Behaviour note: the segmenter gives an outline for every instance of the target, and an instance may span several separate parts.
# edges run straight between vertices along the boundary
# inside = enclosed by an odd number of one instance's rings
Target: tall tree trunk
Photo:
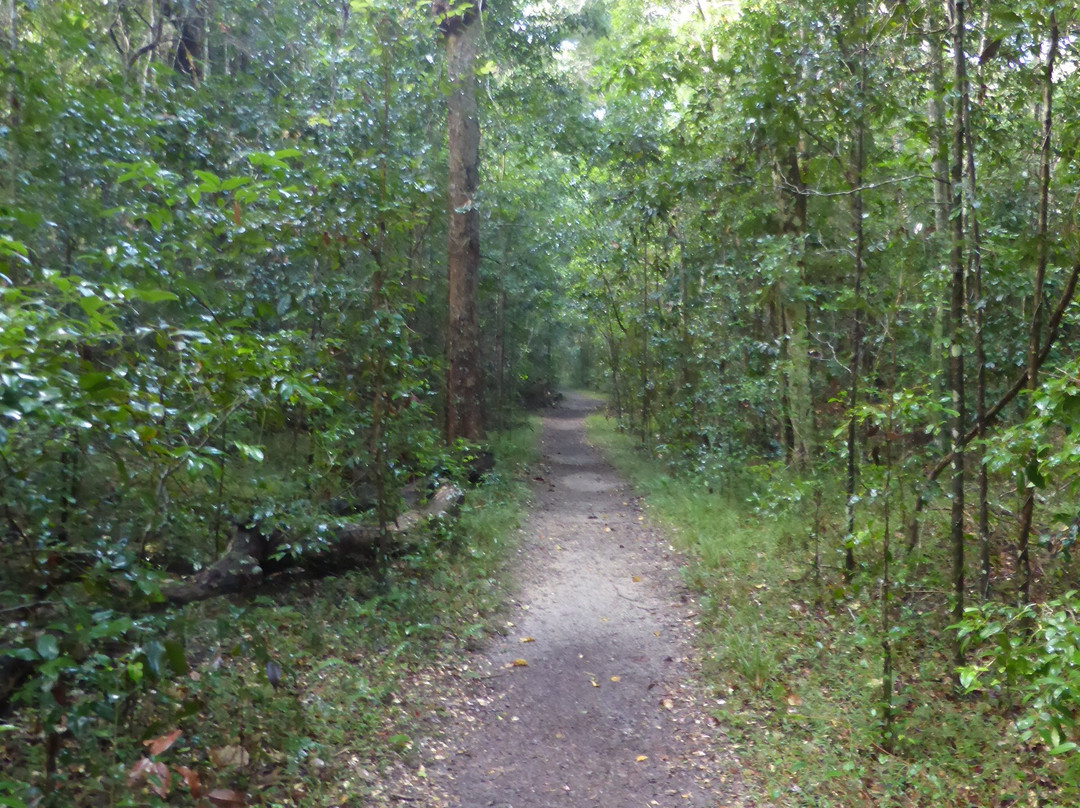
[[[790,284],[781,279],[777,287],[783,349],[787,360],[785,377],[792,444],[792,463],[801,468],[808,464],[813,454],[813,419],[810,381],[808,319],[807,306],[800,289],[790,290]],[[806,231],[807,199],[797,148],[792,146],[782,155],[778,165],[779,195],[781,214],[781,234],[791,239],[794,256],[794,270],[792,274],[796,286],[801,286],[804,278],[804,236]]]
[[[496,385],[497,417],[496,428],[505,428],[507,421],[507,413],[511,410],[506,398],[506,322],[507,292],[503,282],[500,277],[496,306],[496,342],[495,351]]]
[[[649,305],[648,262],[649,258],[648,247],[648,220],[643,229],[642,288],[642,353],[640,363],[641,404],[641,418],[640,435],[642,445],[647,444],[649,431],[649,422],[651,417],[650,406],[650,352],[649,348],[650,336]]]
[[[857,460],[857,416],[855,410],[858,403],[862,355],[862,284],[865,265],[865,248],[863,184],[865,163],[865,123],[866,53],[864,9],[860,2],[856,10],[857,19],[854,28],[861,31],[858,62],[849,66],[856,80],[856,118],[849,183],[852,187],[851,212],[854,242],[853,305],[849,391],[848,404],[850,412],[848,423],[846,484],[847,504],[847,536],[845,544],[845,578],[850,581],[856,566],[854,550],[856,487],[858,475]]]
[[[889,406],[885,445],[885,472],[882,545],[882,567],[880,597],[881,606],[882,682],[882,747],[891,754],[895,740],[895,718],[893,700],[893,693],[895,680],[893,650],[890,642],[894,625],[892,599],[891,541],[892,457],[891,436],[895,430],[894,403],[892,394],[895,389],[895,379],[890,388]]]
[[[379,564],[385,564],[389,556],[389,530],[390,512],[387,423],[391,394],[387,389],[388,346],[394,341],[387,329],[391,314],[386,291],[388,284],[388,228],[385,212],[388,206],[388,155],[390,151],[390,113],[394,87],[392,55],[388,35],[382,43],[382,78],[383,82],[380,115],[379,207],[375,225],[375,237],[367,241],[375,266],[372,278],[372,309],[374,345],[371,354],[371,373],[373,378],[370,453],[376,489],[376,506],[380,535],[379,548]],[[389,26],[389,20],[379,20],[380,25]]]
[[[924,40],[928,55],[929,79],[929,98],[927,104],[928,133],[930,144],[934,223],[934,233],[931,243],[934,264],[942,269],[939,277],[945,277],[948,269],[945,249],[950,231],[949,213],[950,207],[949,148],[945,118],[945,70],[939,30],[941,26],[940,13],[934,12],[932,3],[924,17]],[[944,354],[946,309],[943,303],[943,296],[938,294],[938,284],[934,282],[934,317],[932,333],[931,356],[933,360],[932,384],[936,399],[940,399],[943,391],[942,380],[948,377],[948,357]],[[948,428],[941,429],[943,451],[948,449]]]
[[[965,564],[964,511],[965,473],[963,437],[965,430],[965,400],[963,330],[965,307],[965,240],[962,190],[965,138],[964,98],[966,91],[966,57],[964,51],[965,15],[964,0],[952,0],[954,81],[953,138],[950,174],[952,185],[950,218],[952,223],[950,259],[949,385],[954,412],[951,431],[952,461],[950,539],[952,560],[953,618],[958,623],[963,617],[965,586]],[[964,655],[960,639],[958,635],[954,639],[954,660],[957,666],[963,665]]]
[[[172,54],[172,66],[178,72],[189,76],[196,85],[204,76],[205,46],[204,38],[205,28],[205,11],[202,7],[202,0],[180,0],[171,4],[172,17],[171,21],[177,32],[177,42]]]
[[[1028,346],[1026,389],[1033,394],[1037,390],[1044,300],[1044,285],[1048,259],[1049,190],[1051,175],[1051,144],[1053,117],[1053,79],[1058,47],[1059,33],[1056,15],[1052,10],[1049,18],[1050,38],[1044,69],[1042,105],[1042,125],[1040,159],[1039,200],[1036,229],[1037,253]],[[1030,603],[1032,578],[1029,545],[1034,506],[1034,485],[1024,470],[1022,480],[1023,501],[1021,506],[1018,545],[1018,562],[1020,575],[1019,596],[1023,603]],[[1039,461],[1034,449],[1027,458],[1027,469]],[[1028,408],[1033,408],[1029,397]]]
[[[449,197],[448,260],[447,403],[447,441],[452,442],[458,439],[477,440],[483,436],[481,358],[477,309],[480,250],[480,223],[476,197],[479,177],[479,149],[480,133],[476,95],[475,63],[477,54],[477,33],[478,5],[449,15],[446,0],[439,0],[432,5],[445,39],[449,85],[448,108]]]
[[[970,241],[968,274],[969,278],[969,301],[973,314],[968,318],[972,320],[976,367],[976,425],[978,432],[978,488],[977,535],[980,552],[980,568],[979,591],[984,599],[989,596],[991,573],[989,508],[989,475],[985,460],[986,409],[987,363],[985,343],[985,305],[982,288],[983,279],[980,224],[978,219],[977,178],[971,112],[970,86],[966,86],[963,99],[966,157],[966,181],[965,185]],[[984,12],[979,52],[985,52],[989,13],[989,7]]]
[[[0,0],[0,41],[5,63],[10,66],[18,64],[18,13],[16,0]],[[3,86],[4,102],[7,106],[5,120],[9,133],[17,132],[20,122],[20,104],[16,71],[12,69],[4,70],[5,77]],[[16,152],[16,138],[8,136],[5,141],[7,169],[4,179],[7,203],[14,205],[17,194],[17,168],[19,161]],[[14,267],[5,266],[6,273],[11,281],[17,283],[17,277],[13,271]]]

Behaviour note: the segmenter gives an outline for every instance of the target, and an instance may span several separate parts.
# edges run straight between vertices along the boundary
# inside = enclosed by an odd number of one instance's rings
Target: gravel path
[[[457,693],[441,696],[447,715],[439,735],[421,750],[420,776],[398,782],[397,801],[463,808],[507,808],[681,806],[708,808],[761,805],[747,798],[734,757],[717,751],[723,744],[708,714],[710,702],[696,681],[692,642],[697,609],[680,584],[678,556],[660,530],[648,523],[631,491],[584,436],[584,416],[599,405],[588,398],[571,396],[544,417],[542,471],[536,478],[536,504],[526,525],[516,571],[518,595],[507,617],[507,634],[464,665],[468,670]]]

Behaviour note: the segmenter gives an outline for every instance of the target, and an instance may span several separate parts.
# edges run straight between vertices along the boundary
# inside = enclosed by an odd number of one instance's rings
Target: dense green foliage
[[[443,378],[446,307],[446,86],[439,22],[428,3],[117,0],[4,1],[0,8],[0,532],[5,562],[0,570],[0,711],[21,710],[11,749],[34,737],[35,747],[1,762],[0,803],[70,805],[98,777],[111,805],[133,800],[124,781],[140,741],[192,719],[205,697],[214,732],[236,733],[220,707],[259,678],[268,653],[269,612],[214,612],[220,636],[205,634],[206,620],[164,608],[161,593],[170,580],[208,569],[240,530],[283,537],[276,555],[315,558],[343,525],[393,526],[395,516],[446,478],[459,479],[475,447],[443,444]],[[481,280],[484,372],[492,382],[483,404],[492,433],[515,423],[522,400],[541,398],[553,384],[553,274],[562,246],[538,224],[539,207],[519,202],[525,196],[559,205],[555,170],[537,160],[559,144],[533,136],[534,150],[506,154],[485,173],[498,178],[480,204],[489,255]],[[534,14],[519,25],[511,8],[485,28],[482,112],[489,151],[522,127],[524,74],[543,83],[562,18]],[[234,680],[173,687],[209,648],[228,646],[250,666]],[[391,609],[381,618],[403,633],[420,618]],[[279,708],[267,692],[264,703],[235,705],[244,714]],[[399,560],[378,559],[390,592]],[[194,740],[195,760],[210,748],[206,738]],[[459,534],[460,550],[485,534]],[[287,749],[294,768],[307,752]],[[422,610],[439,610],[434,589]],[[573,112],[552,107],[553,120]]]
[[[42,548],[101,543],[144,557],[199,563],[235,519],[290,520],[341,498],[346,509],[369,503],[360,486],[391,492],[439,464],[441,322],[445,315],[441,134],[442,94],[436,25],[426,10],[359,2],[322,6],[314,15],[294,4],[215,4],[211,13],[197,4],[69,3],[17,6],[5,159],[4,390],[5,529],[33,566]],[[487,359],[504,383],[488,405],[496,415],[514,401],[524,378],[550,384],[544,320],[527,323],[516,312],[534,309],[552,256],[540,233],[507,247],[503,261],[514,263],[516,249],[529,258],[530,286],[516,280],[523,272],[492,272],[490,285],[519,284],[505,301],[492,289],[482,302],[514,326]],[[168,60],[189,25],[198,25],[200,60],[193,71]],[[537,169],[523,154],[517,165],[503,164],[505,194],[526,193]],[[494,106],[518,92],[509,78],[489,87]],[[522,47],[527,32],[504,29],[500,48]],[[122,44],[161,40],[137,58]],[[493,233],[509,225],[494,206],[489,221]]]
[[[641,2],[610,3],[610,36],[580,45],[574,56],[599,79],[588,88],[604,142],[582,178],[589,198],[588,231],[573,265],[599,365],[619,423],[670,470],[736,501],[655,490],[660,509],[685,530],[700,553],[721,688],[734,668],[744,690],[772,692],[779,710],[759,727],[754,717],[773,710],[757,696],[739,697],[726,723],[763,730],[745,737],[750,757],[801,788],[859,773],[862,787],[814,790],[813,804],[973,804],[1033,800],[1072,805],[1076,778],[1075,643],[1068,627],[1075,609],[1076,464],[1075,237],[1077,6],[1068,4],[801,2],[686,3],[669,9]],[[781,696],[808,679],[822,698],[804,722]],[[959,723],[977,723],[960,748]],[[761,593],[740,585],[761,573]],[[859,678],[876,684],[841,692]]]
[[[644,454],[632,438],[616,430],[614,421],[595,418],[589,434],[645,495],[649,513],[672,530],[677,545],[690,553],[687,582],[700,592],[703,666],[717,697],[709,709],[737,750],[742,764],[775,804],[801,806],[1073,805],[1077,798],[1077,781],[1065,775],[1061,759],[1047,755],[1040,738],[1039,717],[1052,710],[1057,725],[1070,720],[1075,674],[1068,657],[1076,650],[1072,611],[1048,612],[1035,637],[1027,641],[999,604],[988,626],[972,621],[966,630],[1011,639],[1012,656],[993,666],[993,698],[955,698],[950,691],[949,639],[933,613],[937,595],[918,580],[912,582],[900,607],[904,618],[892,635],[899,688],[893,705],[897,713],[892,752],[885,752],[881,742],[882,717],[879,618],[872,593],[836,598],[822,580],[807,574],[806,555],[811,548],[798,493],[805,484],[781,474],[770,477],[773,497],[761,497],[762,480],[743,479],[718,489],[673,478],[664,464]]]
[[[479,16],[480,194],[482,260],[477,301],[486,422],[493,431],[512,423],[518,405],[543,403],[557,380],[605,387],[619,424],[669,469],[739,501],[730,547],[713,499],[696,518],[712,630],[745,645],[717,645],[717,672],[732,664],[756,695],[726,718],[751,723],[761,695],[812,669],[826,688],[844,675],[839,652],[788,665],[777,656],[794,652],[732,603],[754,597],[722,574],[723,565],[762,562],[773,607],[797,598],[797,641],[862,654],[878,690],[844,694],[846,735],[820,729],[863,775],[874,800],[915,788],[913,803],[944,804],[1038,790],[1056,800],[1077,776],[1074,647],[1078,369],[1074,292],[1080,269],[1076,240],[1078,7],[1053,1],[932,3],[593,0],[589,2],[489,4]],[[2,0],[0,15],[0,513],[3,676],[41,718],[44,779],[58,779],[56,742],[124,720],[190,664],[161,594],[174,577],[207,569],[241,530],[278,537],[281,557],[330,547],[344,525],[389,526],[427,484],[457,475],[477,447],[447,444],[447,71],[436,7],[464,18],[469,4],[207,0]],[[980,727],[956,761],[969,767],[997,741],[1016,755],[1000,780],[977,778],[976,797],[954,787],[963,768],[909,769],[949,744],[921,730],[939,700],[955,730],[967,704]],[[749,519],[792,526],[751,553]],[[811,742],[797,766],[823,757]],[[821,800],[864,799],[823,789]],[[807,732],[781,721],[767,733]]]

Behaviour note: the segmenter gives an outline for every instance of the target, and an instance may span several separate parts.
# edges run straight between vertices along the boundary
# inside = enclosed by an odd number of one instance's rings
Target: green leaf
[[[990,5],[989,12],[991,19],[1005,26],[1017,26],[1021,25],[1023,21],[1020,15],[1003,4],[994,3]]]
[[[1028,465],[1025,470],[1026,475],[1028,482],[1036,488],[1043,489],[1047,486],[1045,479],[1041,473],[1039,468],[1039,464],[1037,460],[1032,460]]]
[[[6,235],[0,235],[0,256],[13,258],[24,264],[29,264],[28,254],[28,250],[25,244]]]
[[[143,288],[134,290],[134,296],[138,299],[150,303],[156,303],[168,301],[178,301],[179,299],[177,295],[166,290],[149,288]]]
[[[245,176],[239,176],[235,177],[232,177],[224,181],[221,186],[221,190],[224,192],[230,191],[241,187],[251,182],[252,181],[251,177]]]
[[[192,172],[201,182],[198,188],[199,191],[209,193],[216,192],[221,189],[222,183],[221,179],[216,175],[211,172],[196,169]]]
[[[78,386],[83,390],[87,392],[94,392],[112,385],[112,377],[107,373],[95,371],[81,374],[78,378]]]
[[[253,152],[247,155],[247,159],[252,165],[257,167],[278,168],[287,168],[287,163],[273,155],[263,152]]]
[[[94,296],[80,297],[77,302],[80,307],[91,318],[95,317],[100,309],[107,305],[107,301]]]
[[[53,636],[49,634],[43,634],[38,637],[36,644],[36,648],[39,655],[42,659],[49,660],[55,660],[59,655],[59,651],[57,639]]]
[[[165,657],[169,665],[176,674],[181,676],[188,673],[189,668],[186,658],[184,647],[181,643],[175,640],[165,640],[164,646]]]
[[[146,643],[143,650],[149,669],[156,677],[161,675],[162,666],[162,662],[166,657],[166,650],[164,645],[160,641],[153,640]]]
[[[980,671],[974,668],[961,668],[959,671],[959,678],[962,689],[970,691],[978,682]]]
[[[208,413],[201,413],[189,419],[187,423],[189,430],[193,433],[198,432],[212,422],[214,417],[212,413],[206,412]]]
[[[264,458],[263,450],[259,447],[247,444],[237,441],[233,441],[233,445],[246,457],[257,462],[262,462]]]

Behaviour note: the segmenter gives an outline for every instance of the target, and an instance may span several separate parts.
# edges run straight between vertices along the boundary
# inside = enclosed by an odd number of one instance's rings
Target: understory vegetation
[[[910,556],[897,561],[894,607],[899,621],[887,631],[893,652],[891,744],[885,747],[880,590],[873,586],[845,588],[827,571],[817,575],[809,561],[823,528],[821,508],[790,475],[766,469],[732,479],[678,476],[604,415],[589,419],[589,436],[644,494],[649,514],[668,528],[689,559],[685,574],[700,603],[701,666],[715,698],[709,709],[732,744],[746,772],[776,804],[795,806],[1069,806],[1080,800],[1080,772],[1068,758],[1048,757],[1040,736],[1025,730],[1047,717],[1027,703],[1019,670],[1011,681],[1000,680],[990,693],[970,696],[956,691],[951,645],[953,632],[944,616],[948,587],[946,553]],[[1044,646],[1041,656],[1075,650],[1071,642]],[[1041,654],[1030,648],[1024,664],[1037,665]],[[1062,692],[1073,686],[1067,673],[1055,683]],[[1058,635],[1076,633],[1071,625]]]
[[[492,437],[496,468],[467,496],[459,518],[434,525],[427,540],[389,562],[378,574],[364,569],[338,576],[278,578],[246,598],[204,600],[171,613],[130,618],[108,609],[55,623],[37,640],[36,650],[49,661],[28,686],[17,721],[0,724],[0,804],[17,807],[35,804],[145,806],[185,804],[243,805],[256,792],[263,806],[364,805],[383,767],[412,753],[415,734],[426,732],[429,706],[409,702],[413,674],[437,669],[492,633],[504,599],[504,562],[515,541],[519,516],[528,499],[527,474],[535,462],[538,427],[532,423]]]

